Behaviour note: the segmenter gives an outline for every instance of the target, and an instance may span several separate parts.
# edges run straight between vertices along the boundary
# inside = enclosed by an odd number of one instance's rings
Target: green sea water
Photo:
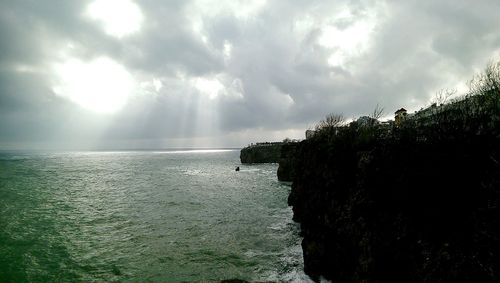
[[[61,152],[0,152],[0,282],[218,282],[225,279],[238,279],[250,281],[307,282],[308,278],[302,271],[302,256],[298,225],[292,222],[292,211],[286,204],[290,187],[277,181],[275,163],[249,166],[239,164],[239,150],[220,151]],[[235,172],[235,166],[241,166],[241,172]]]

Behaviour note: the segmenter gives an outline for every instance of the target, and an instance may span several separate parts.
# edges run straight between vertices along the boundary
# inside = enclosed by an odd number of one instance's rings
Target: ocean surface
[[[302,255],[298,225],[292,221],[292,213],[286,202],[290,187],[277,181],[276,164],[240,165],[238,150],[188,150],[182,151],[78,152],[0,152],[0,282],[76,282],[217,282],[227,279],[238,279],[250,281],[311,282],[303,272]],[[240,166],[241,172],[235,172],[235,166]]]

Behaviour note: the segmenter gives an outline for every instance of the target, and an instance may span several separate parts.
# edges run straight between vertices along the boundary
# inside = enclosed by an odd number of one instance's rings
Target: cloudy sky
[[[92,1],[44,0],[0,0],[0,149],[25,148],[104,149],[186,147],[238,147],[257,141],[302,138],[305,130],[329,113],[341,113],[349,119],[370,113],[379,104],[389,116],[399,107],[416,110],[428,105],[437,90],[454,87],[466,92],[466,82],[490,61],[500,59],[500,0],[387,1],[339,0],[216,0],[98,0]]]

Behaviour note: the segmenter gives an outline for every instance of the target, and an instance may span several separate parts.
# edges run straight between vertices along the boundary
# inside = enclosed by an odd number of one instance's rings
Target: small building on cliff
[[[407,115],[407,110],[403,108],[401,108],[395,112],[395,125],[398,126],[399,126],[406,117]]]

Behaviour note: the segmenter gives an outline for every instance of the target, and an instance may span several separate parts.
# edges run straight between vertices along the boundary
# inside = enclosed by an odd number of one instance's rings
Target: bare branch
[[[345,118],[340,114],[335,114],[331,113],[333,114],[329,114],[315,126],[315,131],[321,130],[327,128],[331,128],[340,126],[345,122]]]
[[[379,104],[378,103],[370,116],[372,118],[377,120],[381,118],[383,116],[384,112],[384,108],[379,106]]]
[[[437,92],[432,100],[432,103],[434,103],[438,106],[445,104],[451,96],[455,95],[457,93],[457,89],[451,88],[452,89],[444,88],[446,89],[442,89]]]
[[[500,62],[495,63],[489,63],[486,68],[484,72],[476,75],[469,81],[469,87],[471,94],[484,94],[492,91],[496,92],[500,92]]]

